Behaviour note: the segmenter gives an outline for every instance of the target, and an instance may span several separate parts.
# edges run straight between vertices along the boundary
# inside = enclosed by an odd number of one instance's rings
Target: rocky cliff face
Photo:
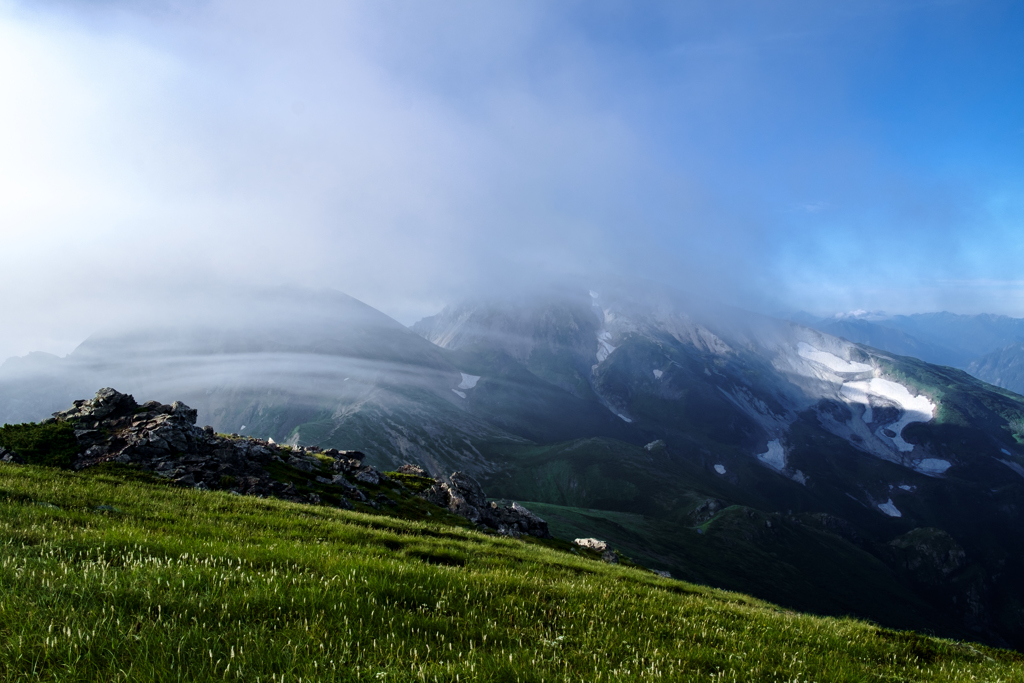
[[[139,405],[132,396],[104,387],[90,400],[76,400],[70,409],[56,413],[43,424],[64,424],[72,427],[79,449],[69,466],[77,471],[107,463],[130,465],[179,485],[208,490],[221,489],[240,495],[271,496],[302,503],[327,504],[350,509],[357,503],[375,508],[397,504],[388,494],[412,495],[415,489],[425,489],[421,497],[477,524],[515,538],[524,534],[550,538],[545,522],[518,503],[489,503],[479,484],[468,475],[456,471],[447,482],[426,477],[423,469],[407,464],[391,477],[371,466],[364,465],[362,452],[280,445],[264,440],[215,433],[212,427],[196,427],[197,411],[178,401],[168,405],[153,401]],[[0,454],[8,463],[21,461],[17,453],[5,450]]]

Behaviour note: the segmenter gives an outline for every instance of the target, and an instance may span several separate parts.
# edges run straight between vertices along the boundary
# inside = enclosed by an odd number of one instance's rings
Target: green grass
[[[0,474],[0,680],[114,681],[118,680],[371,681],[791,681],[1024,680],[1024,659],[1015,653],[881,629],[864,622],[799,615],[744,596],[662,579],[642,570],[609,565],[554,549],[440,524],[144,483],[103,472],[85,476],[48,468],[2,466]]]

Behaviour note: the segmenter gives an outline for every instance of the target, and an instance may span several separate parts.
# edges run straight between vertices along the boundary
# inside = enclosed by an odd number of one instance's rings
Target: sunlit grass
[[[0,466],[0,680],[202,680],[291,681],[347,680],[394,681],[785,681],[1024,680],[1020,657],[1014,653],[883,630],[862,622],[797,615],[749,598],[663,579],[640,570],[611,566],[556,550],[458,528],[322,508],[27,467]]]

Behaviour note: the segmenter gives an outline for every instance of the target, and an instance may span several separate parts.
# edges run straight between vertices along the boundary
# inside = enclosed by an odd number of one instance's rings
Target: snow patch
[[[598,334],[597,338],[599,346],[596,356],[599,363],[604,361],[617,347],[610,343],[611,333],[606,330],[602,330]]]
[[[807,479],[806,475],[799,470],[796,470],[791,479],[802,485],[806,486]]]
[[[897,487],[905,491],[911,492],[916,490],[915,486],[904,484],[902,484]]]
[[[917,471],[928,474],[942,474],[951,467],[951,462],[941,459],[927,458],[922,460],[914,467]]]
[[[1008,456],[1012,456],[1011,452],[1004,448],[1002,448],[1001,451],[1004,454]]]
[[[841,358],[831,353],[819,350],[807,343],[802,341],[797,344],[798,353],[801,357],[823,365],[836,372],[841,373],[858,373],[871,371],[873,369],[871,365],[863,363],[848,361]]]
[[[870,399],[875,396],[896,403],[903,413],[898,421],[878,429],[875,433],[881,438],[890,439],[900,452],[911,452],[915,447],[902,438],[902,431],[909,424],[915,422],[927,422],[932,419],[936,405],[923,395],[912,396],[906,386],[881,378],[874,378],[869,381],[848,382],[842,386],[841,393],[848,401],[865,405],[864,422],[870,424],[873,416]],[[897,436],[889,437],[882,432],[883,428],[891,429]]]
[[[653,372],[655,379],[660,379],[663,375],[664,374],[662,370],[657,369],[653,370]]]
[[[715,470],[718,474],[722,475],[726,474],[726,469],[723,465],[719,464],[715,464],[714,467]]]
[[[632,419],[631,419],[620,413],[617,413],[617,416],[621,418],[623,420],[628,423],[632,423]]]
[[[474,389],[481,376],[475,376],[464,373],[460,373],[462,377],[462,382],[458,385],[457,389]]]
[[[457,395],[464,399],[466,398],[466,394],[463,392],[456,389],[452,389],[453,392]]]
[[[877,506],[880,511],[889,516],[898,518],[902,517],[902,513],[895,506],[891,498],[889,498],[887,502],[882,504],[878,504]]]
[[[785,468],[786,464],[786,458],[784,450],[779,439],[775,439],[768,443],[768,450],[764,453],[757,455],[758,459],[762,462],[777,470],[781,470]]]

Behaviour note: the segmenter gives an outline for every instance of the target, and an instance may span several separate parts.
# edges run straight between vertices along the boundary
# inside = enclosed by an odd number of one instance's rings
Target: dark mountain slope
[[[969,373],[989,383],[1015,392],[1020,394],[1024,393],[1024,343],[1016,342],[986,354],[972,362],[968,368]]]

